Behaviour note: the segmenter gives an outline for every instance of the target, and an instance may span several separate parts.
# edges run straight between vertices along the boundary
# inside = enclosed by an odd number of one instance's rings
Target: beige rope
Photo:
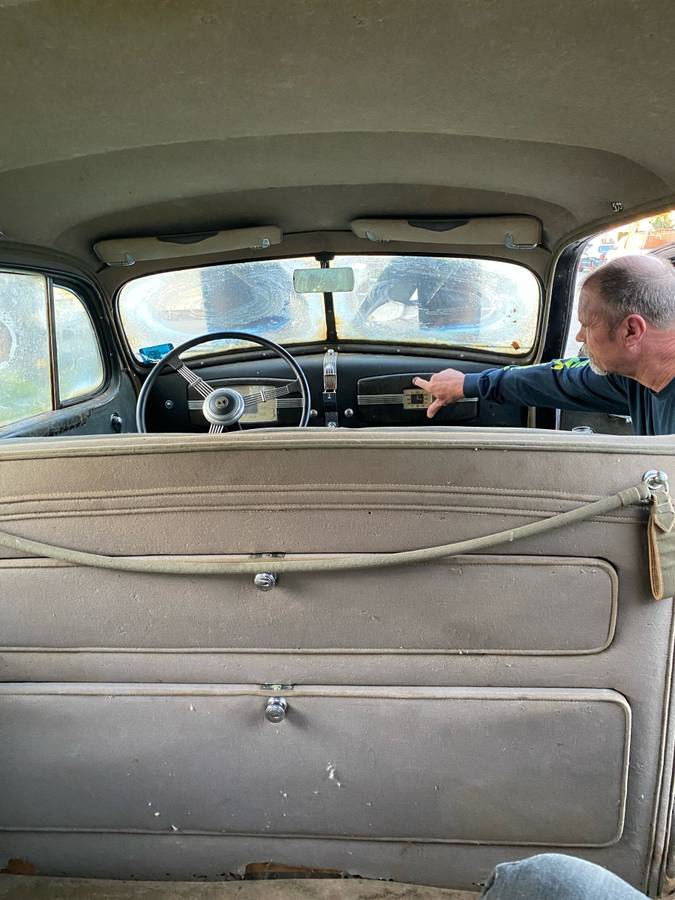
[[[0,530],[0,546],[34,557],[44,557],[76,565],[128,572],[180,575],[202,575],[255,574],[268,569],[276,573],[330,571],[378,568],[435,560],[451,556],[485,550],[528,537],[537,536],[568,525],[576,524],[621,508],[640,503],[650,498],[650,488],[645,482],[638,485],[569,511],[518,527],[472,539],[419,549],[395,552],[348,554],[332,557],[311,557],[299,559],[289,559],[261,556],[244,560],[233,560],[224,555],[199,560],[189,556],[147,557],[109,556],[66,548],[28,539]]]

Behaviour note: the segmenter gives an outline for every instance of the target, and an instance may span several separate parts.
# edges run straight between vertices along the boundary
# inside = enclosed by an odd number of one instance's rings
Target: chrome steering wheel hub
[[[216,389],[204,399],[202,410],[204,416],[210,424],[227,427],[237,423],[245,411],[245,402],[243,396],[236,390],[226,387]]]

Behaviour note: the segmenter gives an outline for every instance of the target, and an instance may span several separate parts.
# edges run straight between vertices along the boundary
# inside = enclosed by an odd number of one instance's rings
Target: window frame
[[[42,422],[49,422],[50,418],[84,404],[90,403],[105,396],[113,384],[114,369],[113,364],[116,354],[113,336],[102,327],[105,317],[102,313],[103,301],[91,284],[82,278],[56,270],[15,264],[3,265],[0,261],[0,273],[11,275],[40,275],[45,279],[46,313],[48,331],[51,409],[10,422],[0,427],[0,439]],[[58,380],[58,350],[56,339],[54,297],[54,287],[61,287],[73,293],[80,301],[89,319],[98,348],[103,371],[102,381],[95,390],[72,399],[61,401]]]

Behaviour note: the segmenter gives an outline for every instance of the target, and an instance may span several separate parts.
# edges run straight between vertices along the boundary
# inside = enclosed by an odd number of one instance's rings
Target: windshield
[[[535,339],[539,305],[539,285],[530,271],[513,264],[489,260],[400,256],[358,257],[342,256],[339,264],[353,268],[355,284],[352,293],[336,293],[334,299],[338,335],[341,339],[467,347],[508,354],[521,354],[531,349]]]
[[[318,259],[308,258],[258,261],[199,268],[144,276],[126,285],[120,293],[119,308],[122,324],[137,360],[153,361],[166,345],[176,346],[200,334],[229,329],[247,331],[287,345],[335,340],[469,348],[516,356],[529,352],[534,344],[540,309],[540,285],[531,271],[513,263],[481,259],[383,255],[355,256],[337,255],[329,265],[353,270],[353,290],[331,294],[295,292],[292,275],[296,270],[321,268]],[[247,346],[239,341],[203,344],[196,353]],[[326,309],[332,296],[336,333],[328,333]]]

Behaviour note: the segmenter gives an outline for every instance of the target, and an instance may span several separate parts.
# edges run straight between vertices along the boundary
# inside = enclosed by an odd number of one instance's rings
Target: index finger
[[[429,392],[431,388],[431,382],[419,377],[415,377],[411,380],[413,384]]]

